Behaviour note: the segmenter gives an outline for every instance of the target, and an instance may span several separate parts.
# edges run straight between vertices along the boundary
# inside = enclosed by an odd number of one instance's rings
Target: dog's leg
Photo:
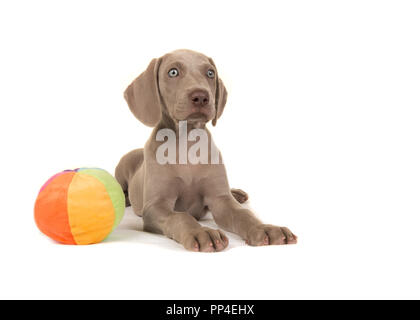
[[[235,233],[241,236],[248,244],[258,246],[258,245],[281,244],[293,244],[297,242],[297,238],[287,227],[280,227],[272,225],[264,224],[249,210],[242,207],[235,199],[232,195],[226,195],[217,197],[211,200],[209,204],[209,208],[217,224],[228,231]]]
[[[162,200],[148,206],[143,210],[144,230],[155,233],[163,234],[183,245],[187,250],[194,251],[209,252],[220,251],[227,247],[228,243],[228,239],[221,230],[216,230],[201,226],[193,216],[183,212],[175,212],[170,209],[172,205],[168,205],[168,202]]]
[[[128,197],[129,182],[138,169],[143,163],[144,155],[143,149],[135,149],[122,157],[115,170],[115,177],[121,186],[124,192],[126,201],[126,207],[130,206],[129,195]]]

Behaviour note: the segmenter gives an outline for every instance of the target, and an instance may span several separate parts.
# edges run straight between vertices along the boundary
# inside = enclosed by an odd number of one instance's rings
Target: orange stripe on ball
[[[112,230],[114,223],[115,217],[113,204],[105,187],[98,179],[92,176],[78,172],[74,177],[69,187],[67,198],[68,216],[73,237],[77,244],[90,244],[102,241]]]
[[[67,198],[68,188],[76,172],[66,172],[55,177],[45,185],[39,194],[36,201],[34,210],[35,214],[35,221],[39,229],[46,235],[59,242],[66,244],[76,244],[72,234],[69,222],[67,208]]]

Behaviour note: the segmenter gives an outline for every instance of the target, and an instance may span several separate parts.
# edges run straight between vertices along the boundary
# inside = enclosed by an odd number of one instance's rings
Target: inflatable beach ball
[[[42,187],[37,197],[34,209],[35,221],[38,227],[44,234],[57,241],[64,244],[74,244],[81,245],[97,243],[106,238],[120,222],[124,214],[125,204],[125,197],[121,187],[114,177],[104,170],[95,168],[81,168],[73,170],[66,170],[51,177]]]

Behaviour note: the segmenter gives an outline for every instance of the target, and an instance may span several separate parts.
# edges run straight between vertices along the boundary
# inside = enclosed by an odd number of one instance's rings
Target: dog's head
[[[227,97],[227,92],[222,81],[218,76],[216,67],[212,59],[202,54],[189,50],[177,50],[157,59],[153,59],[146,70],[130,84],[125,91],[124,96],[133,114],[143,123],[148,126],[156,126],[164,115],[168,116],[176,123],[184,120],[194,124],[204,124],[211,120],[214,126],[223,111]]]

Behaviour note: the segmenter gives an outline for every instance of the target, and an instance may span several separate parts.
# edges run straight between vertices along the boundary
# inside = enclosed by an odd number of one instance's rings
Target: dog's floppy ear
[[[216,72],[217,81],[216,88],[215,103],[215,107],[216,111],[215,116],[212,121],[212,125],[215,126],[219,117],[222,115],[227,99],[227,91],[223,83],[223,82]],[[216,66],[214,62],[210,57],[209,59],[210,63],[216,68]]]
[[[124,97],[128,104],[130,109],[137,119],[147,126],[153,127],[161,120],[161,100],[158,82],[158,74],[161,58],[157,59],[153,59],[149,64],[148,68],[128,86],[124,93]]]

